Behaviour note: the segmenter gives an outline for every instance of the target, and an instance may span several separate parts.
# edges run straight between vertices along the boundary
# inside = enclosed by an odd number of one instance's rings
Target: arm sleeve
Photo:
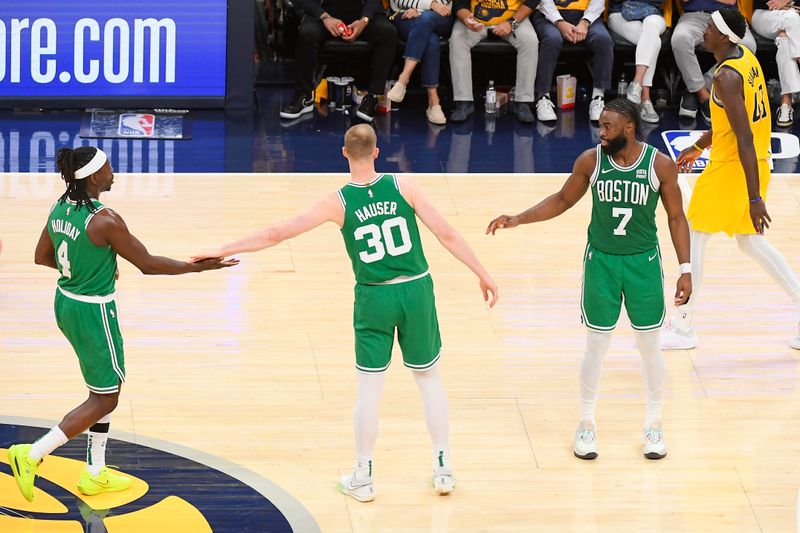
[[[301,12],[305,14],[308,14],[316,18],[320,17],[324,11],[322,7],[320,2],[315,0],[295,0],[295,3],[298,7]]]
[[[605,9],[605,0],[590,0],[589,4],[582,17],[588,20],[591,24],[600,17],[603,13]]]
[[[384,11],[380,0],[365,0],[362,10],[362,17],[366,16],[371,19],[376,15],[374,14]]]
[[[558,11],[553,1],[554,0],[541,0],[538,7],[539,11],[544,15],[547,20],[554,24],[559,20],[563,18]]]

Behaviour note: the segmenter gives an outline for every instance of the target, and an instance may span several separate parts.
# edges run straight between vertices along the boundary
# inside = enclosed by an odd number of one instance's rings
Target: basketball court
[[[527,174],[426,174],[413,176],[481,258],[500,288],[500,303],[491,311],[483,302],[475,277],[422,230],[435,287],[444,346],[441,367],[451,414],[451,456],[458,484],[452,496],[436,496],[430,484],[429,441],[417,388],[395,353],[382,402],[374,471],[377,495],[373,503],[361,504],[336,492],[336,479],[352,469],[355,380],[352,325],[353,274],[337,228],[332,224],[261,253],[242,255],[236,268],[179,277],[146,277],[122,260],[116,297],[125,341],[127,380],[112,422],[109,461],[143,482],[137,489],[151,513],[129,517],[131,494],[106,495],[87,517],[76,513],[76,496],[68,474],[81,459],[81,442],[45,460],[37,505],[53,507],[30,509],[15,489],[8,465],[0,462],[0,527],[2,531],[83,531],[92,522],[101,531],[204,531],[174,518],[182,512],[211,525],[227,507],[238,508],[240,525],[223,531],[281,531],[287,522],[297,532],[484,531],[703,531],[782,532],[795,530],[800,469],[795,458],[800,429],[799,353],[787,346],[798,320],[790,300],[723,234],[711,240],[695,318],[701,344],[693,351],[665,352],[668,371],[663,422],[670,455],[656,463],[641,456],[641,435],[644,407],[639,358],[627,320],[620,320],[605,366],[598,408],[598,460],[588,462],[572,457],[572,440],[578,413],[578,372],[586,332],[578,319],[581,264],[591,203],[587,198],[557,220],[484,236],[485,226],[497,214],[518,212],[561,187],[565,175]],[[56,272],[33,264],[33,249],[53,201],[64,191],[57,174],[0,174],[0,224],[4,246],[0,258],[1,449],[54,423],[87,396],[75,356],[55,324],[52,308]],[[182,258],[296,213],[348,179],[337,174],[119,174],[103,201],[119,212],[152,253]],[[767,204],[774,223],[767,236],[797,271],[800,254],[800,176],[775,174]],[[659,224],[667,297],[671,301],[678,269],[661,208]],[[221,474],[264,497],[259,504],[213,480]],[[268,506],[275,522],[248,521]],[[189,503],[164,511],[177,498]],[[180,468],[187,460],[204,468]]]

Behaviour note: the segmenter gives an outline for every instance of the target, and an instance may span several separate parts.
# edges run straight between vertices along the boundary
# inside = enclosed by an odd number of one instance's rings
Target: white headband
[[[83,179],[93,174],[102,168],[108,159],[106,155],[101,149],[97,149],[95,154],[89,163],[74,172],[75,179]]]
[[[742,40],[742,38],[738,37],[729,27],[722,16],[719,11],[714,11],[712,14],[712,19],[716,26],[719,31],[724,35],[728,36],[730,41],[735,44],[739,44]]]

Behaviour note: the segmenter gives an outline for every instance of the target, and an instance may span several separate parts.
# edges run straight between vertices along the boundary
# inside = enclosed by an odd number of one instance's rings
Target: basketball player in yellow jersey
[[[681,152],[677,159],[679,170],[687,173],[705,148],[711,147],[710,162],[698,179],[692,195],[687,216],[691,229],[691,262],[694,287],[691,301],[677,308],[677,313],[662,332],[662,349],[691,349],[697,345],[697,338],[692,327],[692,309],[702,277],[705,246],[712,234],[722,232],[735,236],[740,249],[759,263],[774,280],[786,291],[800,310],[800,282],[784,258],[763,236],[771,221],[764,203],[770,178],[769,158],[771,121],[763,72],[755,56],[740,43],[746,32],[746,20],[736,8],[715,11],[704,35],[703,47],[715,54],[718,66],[714,75],[710,105],[711,127],[694,145]],[[797,333],[790,341],[791,348],[800,349],[800,323]]]

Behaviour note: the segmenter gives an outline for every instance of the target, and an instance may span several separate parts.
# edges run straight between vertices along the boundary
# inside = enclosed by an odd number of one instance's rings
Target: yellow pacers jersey
[[[712,85],[712,98],[710,104],[712,131],[712,141],[710,162],[699,177],[693,191],[687,215],[693,230],[709,233],[725,232],[730,236],[737,234],[756,234],[749,213],[750,206],[746,180],[743,167],[739,157],[736,138],[725,110],[718,102]],[[731,68],[742,76],[744,101],[752,132],[758,167],[760,194],[765,199],[770,178],[769,155],[771,132],[771,119],[763,73],[757,60],[747,48],[739,46],[739,56],[726,60],[717,68]]]
[[[739,56],[724,61],[719,65],[715,73],[724,68],[729,68],[735,71],[742,77],[744,102],[750,122],[757,160],[765,160],[769,158],[769,154],[771,135],[771,119],[765,79],[759,62],[750,50],[739,44]],[[725,110],[715,96],[715,91],[712,85],[712,97],[710,103],[711,121],[713,133],[710,160],[718,162],[739,160],[737,141]]]

